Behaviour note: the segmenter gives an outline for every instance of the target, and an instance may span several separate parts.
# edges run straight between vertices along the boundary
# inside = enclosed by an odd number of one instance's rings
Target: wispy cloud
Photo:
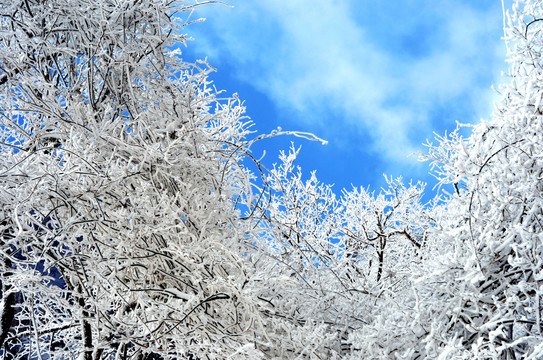
[[[500,40],[501,4],[477,8],[472,1],[416,2],[371,2],[316,0],[310,2],[299,0],[281,1],[261,0],[252,2],[232,1],[234,10],[212,7],[205,9],[202,15],[208,18],[204,32],[194,32],[196,50],[216,61],[230,63],[237,71],[236,76],[267,95],[280,107],[288,111],[301,123],[320,124],[322,132],[318,134],[326,137],[327,128],[338,127],[367,134],[376,153],[394,163],[403,162],[406,155],[420,148],[420,143],[445,121],[454,124],[453,116],[470,116],[463,122],[476,121],[478,116],[490,116],[492,93],[489,86],[503,67],[504,46]],[[321,114],[335,112],[333,125]]]

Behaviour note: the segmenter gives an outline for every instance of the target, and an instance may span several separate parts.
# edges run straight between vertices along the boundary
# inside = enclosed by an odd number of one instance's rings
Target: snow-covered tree
[[[335,206],[330,206],[316,228],[323,231],[325,239],[311,240],[301,219],[317,207],[290,206],[280,202],[279,210],[297,209],[298,214],[282,221],[292,234],[303,234],[301,245],[290,249],[301,249],[313,255],[305,257],[326,265],[317,270],[302,268],[315,276],[307,274],[304,279],[318,278],[320,294],[314,297],[328,301],[318,313],[308,315],[313,319],[320,318],[323,324],[331,324],[330,318],[345,326],[332,343],[341,339],[341,349],[336,352],[350,358],[461,359],[539,359],[543,357],[543,329],[541,325],[543,250],[543,164],[542,91],[543,5],[540,1],[518,1],[507,16],[506,40],[511,68],[509,73],[510,83],[500,87],[502,98],[492,119],[473,126],[470,136],[462,137],[459,130],[438,139],[438,145],[429,145],[429,153],[423,157],[431,162],[434,174],[454,191],[436,207],[421,207],[417,188],[405,188],[400,184],[391,183],[391,189],[374,197],[362,190],[347,191]],[[337,244],[331,254],[343,254],[330,263],[319,261],[324,248],[313,247],[313,243],[326,245]],[[299,301],[303,309],[314,309],[310,301]],[[356,286],[340,287],[353,279]],[[389,227],[381,229],[386,219]],[[360,297],[351,296],[353,289]]]
[[[235,200],[250,207],[253,200],[251,173],[241,165],[250,145],[250,124],[243,117],[243,107],[237,98],[219,99],[206,77],[212,69],[205,63],[186,64],[171,47],[177,42],[186,42],[182,32],[196,5],[185,2],[136,1],[26,0],[1,2],[0,29],[0,135],[2,143],[0,159],[0,209],[2,306],[0,344],[5,358],[73,358],[96,359],[197,358],[261,357],[260,344],[268,343],[255,301],[251,295],[252,273],[246,269],[239,249],[246,240],[246,232],[239,218]]]
[[[439,139],[439,144],[430,147],[425,159],[430,160],[441,183],[452,185],[456,190],[438,211],[436,226],[429,228],[427,239],[421,251],[422,260],[412,265],[411,290],[404,292],[399,303],[391,312],[383,311],[365,331],[354,340],[363,345],[357,356],[381,358],[500,359],[541,359],[543,355],[543,328],[541,324],[543,257],[543,159],[543,113],[541,109],[543,65],[542,57],[543,39],[543,2],[527,0],[517,2],[507,16],[506,40],[510,65],[510,83],[500,88],[502,98],[491,121],[484,121],[472,127],[472,133],[465,139],[456,131]]]
[[[389,186],[378,193],[357,187],[337,194],[312,173],[306,178],[295,162],[299,149],[291,148],[270,168],[250,154],[253,143],[283,133],[319,140],[310,134],[276,131],[268,135],[254,135],[238,96],[222,98],[207,78],[213,68],[206,62],[186,63],[174,45],[187,42],[182,32],[201,3],[124,0],[22,0],[0,2],[0,256],[1,260],[0,353],[5,359],[218,359],[463,358],[538,359],[543,357],[543,329],[541,325],[543,235],[543,88],[542,36],[543,3],[531,0],[519,2],[509,14],[506,36],[511,64],[511,83],[501,88],[503,98],[492,120],[473,126],[471,135],[464,139],[457,131],[441,138],[426,156],[443,184],[451,184],[455,192],[435,205],[421,203],[424,186],[386,178]]]
[[[309,358],[342,358],[358,351],[361,345],[355,340],[374,320],[382,310],[389,311],[391,307],[410,285],[410,268],[421,259],[420,249],[424,244],[428,227],[432,225],[431,212],[421,201],[423,186],[419,184],[406,186],[400,180],[387,179],[389,187],[376,194],[362,187],[346,191],[338,199],[329,185],[320,183],[313,172],[305,181],[301,169],[293,164],[300,149],[293,148],[280,156],[281,163],[270,171],[266,183],[270,189],[269,197],[255,208],[261,231],[253,240],[256,248],[261,250],[250,255],[254,263],[261,267],[266,266],[268,276],[263,279],[259,297],[268,300],[270,319],[267,326],[272,327],[281,319],[280,325],[285,331],[284,341],[294,340],[306,345],[297,351]],[[293,352],[276,353],[281,358],[292,358]],[[281,288],[276,287],[277,281],[281,281]],[[294,342],[290,347],[297,348]]]

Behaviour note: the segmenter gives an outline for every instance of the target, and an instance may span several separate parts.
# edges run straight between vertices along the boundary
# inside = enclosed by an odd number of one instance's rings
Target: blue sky
[[[501,0],[440,1],[406,0],[385,1],[375,0],[286,0],[229,0],[230,8],[222,5],[202,6],[194,16],[206,18],[205,22],[192,25],[185,30],[195,39],[182,49],[185,59],[206,58],[218,71],[212,77],[217,88],[226,90],[227,94],[238,93],[259,132],[268,132],[280,126],[285,130],[309,131],[329,141],[328,145],[287,137],[271,140],[255,151],[258,158],[266,147],[265,163],[270,164],[276,161],[279,149],[288,149],[291,141],[303,147],[298,162],[306,174],[315,169],[321,181],[334,185],[336,192],[354,185],[379,189],[384,183],[383,174],[428,182],[431,188],[435,182],[428,174],[428,164],[418,162],[416,156],[408,157],[412,153],[425,150],[421,143],[434,139],[434,132],[441,134],[455,129],[457,123],[476,123],[482,118],[489,120],[498,97],[491,87],[505,81],[500,74],[506,70]]]

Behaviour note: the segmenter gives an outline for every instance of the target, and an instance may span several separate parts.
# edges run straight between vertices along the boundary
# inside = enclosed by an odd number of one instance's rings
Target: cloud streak
[[[501,33],[501,5],[476,8],[471,2],[445,1],[436,6],[434,1],[413,10],[410,1],[387,2],[387,7],[379,2],[313,0],[310,5],[302,0],[284,2],[263,0],[256,2],[234,2],[235,9],[207,8],[201,15],[208,18],[204,32],[197,29],[193,34],[197,52],[209,55],[212,61],[225,62],[237,70],[236,76],[267,96],[279,107],[285,110],[302,125],[319,126],[319,135],[340,136],[341,131],[330,129],[334,127],[364,133],[370,139],[373,152],[394,164],[405,162],[406,155],[420,148],[420,144],[447,120],[449,129],[456,116],[469,116],[463,122],[477,121],[479,116],[490,116],[492,94],[490,86],[503,66],[504,46],[499,37]],[[320,115],[334,113],[334,125]],[[417,11],[421,16],[411,17],[409,11]]]

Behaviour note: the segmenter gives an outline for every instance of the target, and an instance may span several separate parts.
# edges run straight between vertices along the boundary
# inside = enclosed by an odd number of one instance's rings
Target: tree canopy
[[[322,141],[311,134],[278,130],[266,135],[254,133],[239,96],[226,97],[214,89],[208,75],[214,70],[206,61],[186,62],[174,45],[188,41],[183,32],[196,8],[206,3],[126,0],[23,0],[1,2],[0,33],[0,298],[0,355],[5,359],[390,359],[540,359],[543,355],[541,312],[543,269],[543,88],[542,36],[543,3],[534,0],[518,1],[507,15],[506,40],[509,48],[510,82],[499,87],[503,98],[491,120],[475,125],[466,139],[457,131],[442,137],[421,156],[431,164],[433,174],[456,190],[451,195],[443,191],[433,203],[422,203],[424,184],[406,184],[400,179],[387,178],[388,187],[379,193],[355,187],[336,194],[313,173],[306,179],[295,162],[299,149],[286,149],[273,167],[252,156],[251,146],[272,136],[291,135]]]

